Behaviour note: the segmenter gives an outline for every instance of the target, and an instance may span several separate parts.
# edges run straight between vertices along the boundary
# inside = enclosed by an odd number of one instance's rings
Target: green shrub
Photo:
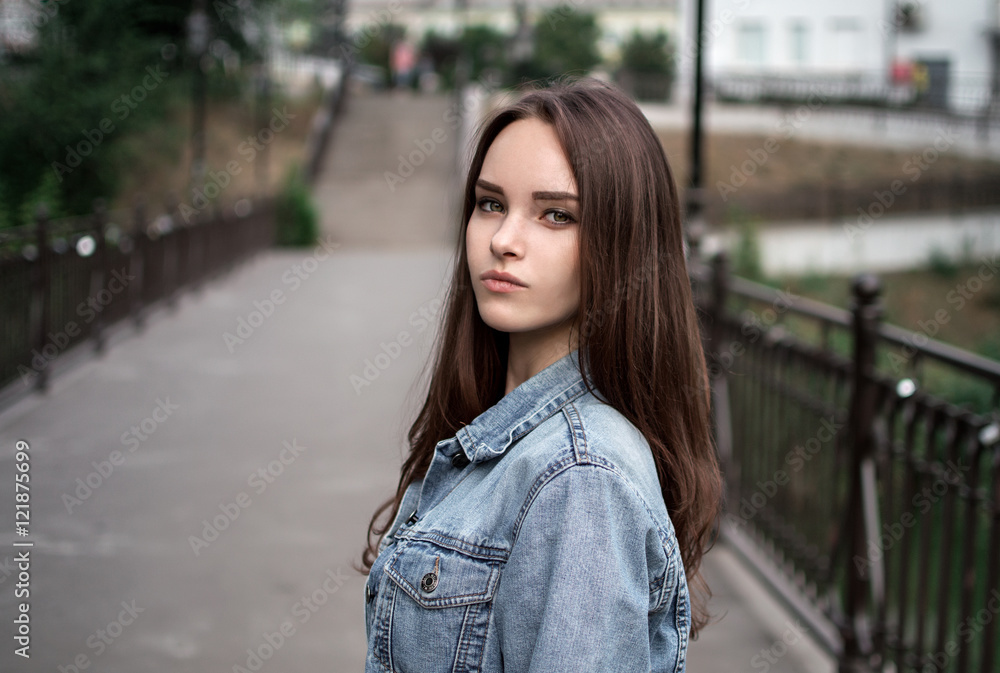
[[[318,211],[312,199],[309,187],[300,168],[294,165],[288,172],[281,190],[276,198],[276,221],[277,225],[276,244],[282,246],[308,246],[314,244],[318,237]]]
[[[593,13],[576,10],[568,4],[561,4],[556,7],[545,11],[535,23],[533,56],[522,74],[528,79],[552,80],[568,73],[585,74],[601,62],[598,46],[600,29]]]
[[[931,249],[928,258],[928,266],[931,271],[940,276],[946,278],[952,278],[957,275],[959,268],[959,264],[948,256],[942,249],[936,246]]]
[[[752,219],[746,218],[738,223],[739,233],[732,255],[732,269],[734,274],[755,281],[762,282],[764,278],[759,241],[759,237],[756,225]]]

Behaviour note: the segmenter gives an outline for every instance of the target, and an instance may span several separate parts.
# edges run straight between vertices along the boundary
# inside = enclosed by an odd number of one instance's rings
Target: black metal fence
[[[182,289],[196,286],[273,243],[276,228],[273,201],[243,199],[233,204],[204,211],[195,217],[182,218],[174,205],[155,218],[148,218],[142,205],[129,212],[107,212],[97,203],[92,216],[51,221],[40,211],[33,226],[0,229],[0,397],[0,405],[32,389],[45,390],[53,368],[68,351],[89,341],[98,352],[103,349],[108,328],[129,319],[140,327],[151,308],[160,303],[173,304]]]
[[[141,204],[131,212],[107,212],[99,202],[90,216],[50,221],[42,211],[31,226],[0,229],[0,409],[30,390],[46,390],[53,369],[73,359],[72,355],[103,350],[109,328],[130,321],[140,328],[151,309],[162,304],[172,306],[181,292],[221,273],[275,243],[278,205],[274,197],[253,200],[245,198],[223,206],[219,201],[207,203],[192,214],[192,207],[181,211],[177,203],[168,204],[161,214],[150,218]],[[316,113],[306,143],[306,178],[311,184],[318,177],[334,126],[344,109],[349,73],[347,63]]]
[[[1000,663],[1000,363],[880,322],[879,283],[873,276],[861,276],[854,283],[854,306],[848,312],[728,275],[724,256],[709,265],[692,264],[692,282],[705,327],[716,414],[716,436],[726,478],[727,505],[722,527],[723,535],[840,662],[840,671],[996,673]],[[927,390],[934,368],[966,379],[982,393],[978,406],[957,405]]]

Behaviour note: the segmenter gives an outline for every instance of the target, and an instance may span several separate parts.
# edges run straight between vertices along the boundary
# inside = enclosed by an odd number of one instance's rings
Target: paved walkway
[[[270,251],[180,302],[176,313],[158,312],[141,335],[126,328],[114,333],[108,352],[54,378],[50,394],[26,398],[0,415],[0,501],[12,516],[15,441],[31,443],[31,660],[13,656],[16,569],[9,527],[0,541],[1,670],[121,673],[259,670],[279,673],[360,672],[364,656],[363,578],[349,567],[358,559],[369,515],[397,481],[406,430],[419,402],[422,376],[451,254],[450,184],[454,140],[450,134],[394,193],[387,188],[384,173],[398,168],[398,157],[441,126],[449,100],[362,96],[354,97],[331,145],[332,161],[315,191],[323,207],[326,246],[307,251]],[[825,672],[810,645],[790,630],[791,622],[721,547],[709,555],[705,566],[716,594],[712,610],[722,618],[691,646],[689,672]],[[385,351],[391,355],[384,370],[369,366]],[[404,330],[413,341],[396,349]]]

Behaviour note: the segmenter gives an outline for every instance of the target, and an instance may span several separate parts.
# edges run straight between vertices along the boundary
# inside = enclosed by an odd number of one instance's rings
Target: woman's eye
[[[547,211],[546,216],[550,222],[557,224],[568,224],[574,222],[575,220],[568,212],[558,210]]]
[[[478,203],[480,209],[486,212],[502,212],[502,205],[494,199],[490,198],[481,198]]]

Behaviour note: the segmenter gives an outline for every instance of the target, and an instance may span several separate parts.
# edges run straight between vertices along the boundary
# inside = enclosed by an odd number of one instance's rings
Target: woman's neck
[[[561,324],[542,330],[534,330],[530,332],[513,332],[509,334],[508,364],[506,377],[505,396],[522,383],[577,348],[577,335],[570,325]]]

